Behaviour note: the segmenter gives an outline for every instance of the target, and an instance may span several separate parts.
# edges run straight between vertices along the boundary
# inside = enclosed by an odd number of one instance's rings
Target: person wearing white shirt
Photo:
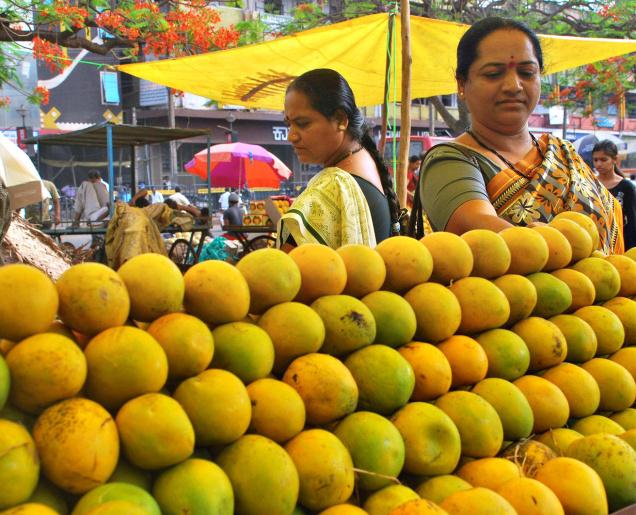
[[[221,194],[219,198],[220,208],[223,212],[229,208],[229,204],[230,190],[229,188],[225,188],[227,189]]]
[[[160,203],[164,202],[164,198],[162,193],[154,188],[152,188],[151,191],[151,203]]]
[[[174,190],[175,190],[175,193],[170,196],[169,199],[173,200],[175,202],[179,205],[184,206],[190,205],[190,201],[188,199],[185,195],[181,193],[181,190],[179,186],[176,186]]]

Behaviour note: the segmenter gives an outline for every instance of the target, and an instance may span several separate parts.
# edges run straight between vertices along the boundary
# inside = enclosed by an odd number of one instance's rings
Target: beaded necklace
[[[348,158],[352,155],[362,150],[364,148],[362,145],[357,148],[353,150],[349,150],[341,154],[335,158],[335,159],[325,163],[325,166],[330,167],[332,167]]]
[[[525,177],[526,175],[520,171],[506,158],[493,148],[488,146],[481,140],[477,137],[473,129],[467,129],[466,132],[482,147],[487,150],[491,152],[496,156],[511,169],[519,175]],[[546,159],[535,136],[530,132],[530,136],[542,159]]]

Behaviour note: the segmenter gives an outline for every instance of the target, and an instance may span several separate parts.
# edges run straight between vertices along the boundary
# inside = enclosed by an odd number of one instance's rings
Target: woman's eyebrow
[[[507,63],[501,62],[488,62],[481,66],[480,70],[485,68],[488,67],[507,67],[508,65]],[[538,66],[538,62],[531,60],[527,60],[525,61],[521,61],[515,64],[520,65],[531,65]]]

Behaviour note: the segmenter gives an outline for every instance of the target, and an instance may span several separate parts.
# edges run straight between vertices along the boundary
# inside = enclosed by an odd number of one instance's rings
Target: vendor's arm
[[[50,193],[53,204],[54,211],[53,216],[53,223],[56,225],[60,224],[61,220],[61,213],[60,198],[59,193],[55,185],[50,181],[46,181],[45,185]]]
[[[136,201],[140,198],[147,196],[149,192],[148,189],[142,189],[138,191],[137,191],[133,197],[132,197],[128,203],[130,206],[135,207],[136,205]]]
[[[193,205],[189,204],[191,205],[179,205],[178,209],[186,212],[194,216],[195,217],[199,217],[201,214],[200,210]]]
[[[473,229],[488,229],[498,232],[513,225],[497,216],[496,212],[490,201],[478,200],[470,200],[460,205],[452,214],[447,223],[445,230],[456,234],[461,234]]]
[[[479,166],[459,150],[446,145],[429,152],[422,169],[422,178],[420,182],[422,206],[434,230],[451,232],[461,234],[473,229],[482,228],[498,231],[511,226],[508,222],[498,217],[489,199],[486,187],[486,180]],[[493,167],[492,174],[497,173]]]

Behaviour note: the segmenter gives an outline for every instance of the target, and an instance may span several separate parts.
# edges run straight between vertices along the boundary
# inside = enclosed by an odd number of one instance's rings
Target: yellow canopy
[[[313,29],[264,43],[181,58],[119,66],[120,70],[143,79],[212,99],[222,104],[242,105],[248,107],[282,110],[285,90],[291,80],[305,71],[316,68],[331,68],[340,72],[350,83],[359,106],[377,105],[383,103],[387,48],[388,14],[375,14]],[[412,62],[412,99],[456,92],[454,76],[456,46],[468,25],[413,16],[411,20]],[[636,51],[636,40],[619,40],[541,35],[546,72],[548,74]],[[395,54],[398,86],[401,78],[400,20],[398,15],[395,20],[397,47]],[[400,100],[400,88],[398,87],[396,100]],[[394,92],[392,88],[389,100],[393,100]]]

